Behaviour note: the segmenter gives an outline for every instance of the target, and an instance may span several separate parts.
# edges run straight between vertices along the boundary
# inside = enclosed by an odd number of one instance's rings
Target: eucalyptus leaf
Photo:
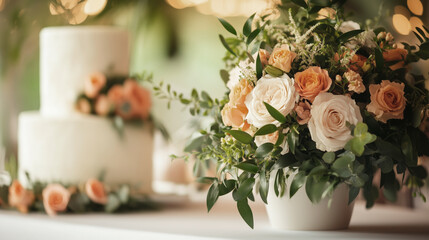
[[[219,196],[219,187],[218,182],[214,182],[209,189],[207,194],[206,203],[208,212],[210,211],[216,202]]]
[[[108,196],[108,200],[106,205],[105,206],[105,211],[109,213],[115,212],[119,207],[120,207],[121,203],[118,197],[114,194],[109,194]]]
[[[243,131],[237,130],[227,130],[229,131],[224,131],[229,134],[239,141],[245,144],[249,144],[253,142],[253,137],[247,133]]]
[[[261,31],[261,29],[257,28],[259,29],[255,29],[253,32],[252,31],[249,35],[246,42],[247,45],[250,45],[253,41],[259,34]]]
[[[274,148],[274,144],[268,142],[261,145],[256,149],[255,156],[258,159],[262,159],[266,157],[273,149]]]
[[[221,42],[226,49],[228,51],[235,56],[237,56],[237,55],[231,48],[228,44],[225,39],[222,35],[219,35],[219,37],[221,41]]]
[[[322,157],[322,158],[326,163],[330,164],[334,162],[335,161],[335,157],[336,157],[334,152],[326,152]]]
[[[306,180],[306,177],[305,172],[298,172],[293,179],[293,180],[290,186],[290,198],[292,198],[297,191],[303,186]]]
[[[219,196],[222,196],[227,194],[233,190],[234,190],[236,183],[236,181],[232,179],[228,179],[221,184],[219,184]]]
[[[326,193],[329,189],[331,185],[329,182],[324,179],[317,179],[314,177],[308,177],[306,180],[305,187],[306,193],[308,197],[312,203],[318,203]]]
[[[218,18],[218,19],[226,30],[232,34],[235,35],[237,35],[237,33],[235,29],[230,23],[225,20],[221,18]]]
[[[117,190],[117,195],[121,203],[124,204],[128,203],[130,196],[130,187],[127,185],[122,185],[118,191]]]
[[[255,134],[255,136],[264,135],[270,134],[275,132],[279,129],[273,124],[269,124],[264,126],[259,129],[258,130]]]
[[[260,79],[262,76],[262,65],[260,57],[260,56],[259,52],[256,60],[256,67],[257,79]]]
[[[294,131],[290,131],[287,135],[287,141],[289,148],[289,150],[293,153],[291,154],[295,154],[295,150],[298,145],[299,141],[299,137],[297,133]]]
[[[253,178],[248,178],[240,184],[239,188],[237,190],[236,195],[236,199],[234,200],[239,201],[244,199],[248,199],[247,198],[252,191],[255,183],[255,179]]]
[[[229,81],[229,72],[224,69],[222,69],[221,71],[220,69],[220,74],[221,78],[226,85]]]
[[[247,198],[239,201],[237,201],[237,208],[240,214],[243,219],[248,225],[250,227],[253,229],[254,227],[254,223],[252,211],[249,205],[248,206],[248,202]]]
[[[358,195],[360,191],[360,188],[355,187],[351,186],[349,186],[349,194],[348,203],[349,205],[355,200]]]
[[[259,170],[258,166],[254,164],[245,162],[242,162],[234,166],[240,169],[251,173],[256,174]]]
[[[267,203],[267,199],[269,188],[269,180],[266,175],[265,171],[262,171],[260,174],[259,193],[261,198],[265,204],[269,204]]]
[[[350,39],[358,35],[363,32],[365,31],[363,30],[354,30],[344,33],[337,38],[337,41],[340,42],[346,42]]]
[[[256,13],[255,13],[251,15],[246,21],[243,27],[243,33],[247,38],[250,34],[252,29],[253,18],[254,19]]]

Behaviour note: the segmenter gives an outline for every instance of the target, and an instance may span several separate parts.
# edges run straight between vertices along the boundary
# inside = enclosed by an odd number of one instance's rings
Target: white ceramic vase
[[[329,196],[323,199],[318,204],[313,204],[308,198],[305,191],[305,186],[298,190],[292,198],[289,198],[289,186],[294,176],[290,176],[287,182],[287,188],[283,197],[277,197],[274,191],[274,179],[275,173],[273,172],[270,181],[270,186],[266,208],[270,222],[273,228],[284,230],[310,230],[314,231],[333,230],[339,230],[348,228],[353,210],[354,202],[349,205],[348,202],[348,187],[344,184],[340,184],[333,192],[331,206],[328,206]]]

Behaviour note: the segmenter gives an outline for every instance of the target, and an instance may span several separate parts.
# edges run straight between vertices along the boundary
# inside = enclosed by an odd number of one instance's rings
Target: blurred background
[[[180,92],[189,93],[192,87],[209,92],[213,97],[220,97],[226,89],[219,76],[219,70],[223,67],[222,58],[225,52],[217,35],[224,32],[216,17],[223,17],[236,26],[241,26],[247,17],[255,12],[271,6],[280,0],[36,0],[0,0],[0,144],[6,147],[9,156],[17,154],[17,122],[20,111],[39,110],[39,32],[43,27],[66,25],[115,25],[128,29],[132,37],[131,73],[139,73],[143,71],[153,72],[155,80],[169,83]],[[380,20],[382,24],[387,26],[399,41],[418,42],[412,33],[414,28],[429,24],[429,0],[349,0],[346,5],[346,9],[351,9],[360,14],[351,16],[353,20],[371,19]],[[167,110],[165,101],[155,99],[153,112],[156,118],[161,120],[170,132],[172,139],[170,144],[160,142],[167,150],[155,153],[159,168],[171,164],[168,155],[173,153],[179,155],[183,145],[192,131],[189,127],[192,119],[180,104],[172,104],[171,110]],[[159,178],[169,175],[171,181],[184,182],[186,177],[174,171],[155,174]],[[429,63],[425,62],[413,67],[412,71],[423,73],[428,78]]]

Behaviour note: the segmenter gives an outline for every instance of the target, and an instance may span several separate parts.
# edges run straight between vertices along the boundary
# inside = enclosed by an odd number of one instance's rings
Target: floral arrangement
[[[31,187],[27,190],[18,180],[14,180],[10,186],[0,186],[0,208],[9,208],[16,209],[23,213],[31,211],[39,211],[46,212],[49,216],[54,216],[62,212],[76,213],[95,212],[105,212],[110,213],[137,210],[154,209],[158,207],[146,196],[136,192],[128,185],[123,185],[114,188],[107,186],[101,181],[97,179],[90,179],[81,185],[66,185],[58,183],[52,183],[46,184],[39,182],[31,182],[27,174]]]
[[[245,23],[241,34],[223,18],[218,20],[232,36],[227,38],[219,34],[221,42],[227,51],[224,60],[227,68],[219,72],[228,89],[224,99],[212,99],[205,91],[200,94],[194,89],[189,99],[167,87],[166,91],[160,86],[155,87],[156,94],[170,101],[177,100],[190,107],[191,115],[212,116],[214,122],[184,149],[197,158],[196,169],[214,161],[217,167],[216,176],[200,178],[211,184],[207,197],[207,206],[209,211],[220,196],[231,193],[240,214],[247,224],[253,228],[253,216],[248,201],[254,201],[253,189],[257,190],[262,200],[267,202],[269,181],[272,177],[275,195],[292,197],[301,188],[305,189],[307,195],[314,204],[331,194],[338,185],[343,183],[349,186],[349,204],[362,192],[368,208],[372,207],[381,190],[387,200],[396,201],[398,190],[404,185],[425,199],[420,190],[427,175],[426,169],[418,164],[418,156],[429,155],[429,142],[427,136],[418,128],[428,108],[429,96],[424,84],[424,77],[411,72],[411,63],[429,59],[429,29],[417,28],[415,34],[420,43],[415,46],[407,43],[395,42],[393,35],[378,25],[377,21],[367,21],[363,24],[348,20],[343,8],[344,0],[317,1],[313,0],[284,0],[279,6],[250,17]],[[372,182],[375,174],[381,174],[381,183]],[[286,179],[291,177],[290,191],[286,192]]]

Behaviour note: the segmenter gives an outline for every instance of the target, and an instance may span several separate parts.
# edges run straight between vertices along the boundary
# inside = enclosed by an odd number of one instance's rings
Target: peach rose
[[[88,100],[84,98],[81,98],[77,101],[76,106],[77,110],[82,113],[86,114],[90,114],[91,112],[91,105]]]
[[[260,49],[259,52],[259,54],[261,62],[263,68],[268,64],[270,57],[270,53],[264,49]]]
[[[344,76],[348,81],[348,90],[351,91],[358,93],[363,93],[366,89],[361,76],[360,75],[360,74],[352,70],[350,70],[345,73],[344,72]]]
[[[43,203],[46,213],[51,216],[55,216],[57,212],[61,212],[66,210],[68,203],[70,199],[70,195],[69,191],[59,184],[50,184],[43,190],[42,195],[43,199]]]
[[[142,87],[134,80],[129,79],[124,82],[124,94],[125,100],[129,105],[129,109],[126,110],[122,116],[126,119],[134,118],[139,117],[143,119],[148,119],[151,106],[151,101],[150,92],[146,89]],[[125,106],[121,106],[121,108]]]
[[[24,189],[20,182],[16,180],[14,180],[12,184],[9,188],[9,199],[8,199],[10,207],[16,207],[19,211],[23,213],[27,213],[28,211],[28,207],[33,203],[35,198],[33,192]]]
[[[224,106],[224,107],[221,112],[222,120],[225,125],[233,127],[235,129],[240,129],[244,131],[246,131],[250,126],[246,120],[245,119],[248,112],[248,109],[244,106],[233,105],[229,103]]]
[[[277,48],[274,49],[269,59],[268,63],[273,66],[280,69],[285,72],[289,73],[291,69],[291,65],[294,60],[296,56],[296,53],[292,52],[289,47],[288,45],[282,45],[281,47]]]
[[[297,106],[295,107],[295,111],[297,114],[297,120],[298,124],[302,125],[307,124],[311,117],[311,112],[310,114],[311,109],[311,105],[306,101],[304,102],[299,102]]]
[[[97,115],[104,116],[108,115],[110,113],[111,107],[111,103],[109,99],[106,95],[99,95],[95,103],[95,113],[96,111]]]
[[[124,97],[124,91],[122,86],[120,85],[115,85],[108,91],[107,96],[110,102],[114,104],[116,106],[122,104],[125,98]]]
[[[351,59],[349,63],[349,68],[356,72],[358,72],[362,69],[365,64],[367,60],[367,58],[363,56],[358,54],[354,54]],[[334,60],[337,62],[339,62],[344,57],[346,53],[344,53],[340,56],[337,52],[334,56]]]
[[[86,193],[90,199],[91,200],[94,202],[99,204],[103,204],[103,205],[107,203],[107,195],[105,191],[104,186],[101,182],[95,179],[90,179],[86,182],[85,187],[85,189]]]
[[[360,111],[354,100],[347,96],[341,95],[334,95],[331,93],[321,93],[314,100],[311,111],[311,118],[308,124],[309,131],[312,139],[316,144],[317,149],[324,151],[329,151],[334,152],[343,148],[348,141],[352,138],[351,132],[347,124],[348,123],[355,125],[358,123],[363,121]]]
[[[238,84],[233,87],[229,95],[229,102],[233,105],[238,105],[246,107],[245,106],[245,101],[248,94],[253,90],[253,86],[245,79],[241,79]]]
[[[98,95],[100,90],[105,86],[106,82],[106,77],[101,73],[97,72],[90,75],[85,79],[84,86],[84,92],[86,96],[90,98],[94,98]]]
[[[375,115],[376,119],[384,123],[385,123],[390,119],[403,119],[403,112],[406,106],[406,99],[404,95],[404,89],[405,85],[403,83],[399,83],[391,82],[387,80],[383,80],[380,84],[371,84],[369,87],[371,103],[367,106],[367,110]]]
[[[408,52],[407,50],[400,48],[396,48],[394,49],[389,49],[384,52],[383,53],[383,57],[386,62],[399,61],[399,62],[393,65],[389,66],[392,71],[405,67],[405,63],[404,61],[407,56]]]
[[[317,95],[322,92],[327,92],[331,86],[333,80],[329,76],[327,70],[322,69],[319,67],[310,67],[302,72],[295,73],[295,86],[296,90],[301,97],[308,100],[312,102]]]
[[[331,19],[335,19],[337,13],[336,12],[333,8],[326,7],[319,10],[317,20],[327,19],[327,18]]]

